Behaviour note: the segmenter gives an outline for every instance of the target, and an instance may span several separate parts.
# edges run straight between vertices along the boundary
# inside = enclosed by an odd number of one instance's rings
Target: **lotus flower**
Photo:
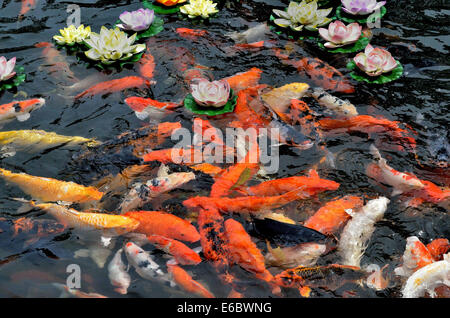
[[[189,18],[194,18],[200,16],[205,19],[209,17],[209,15],[219,12],[216,8],[217,4],[210,0],[190,0],[190,3],[180,7],[180,11],[184,14],[188,15]]]
[[[226,80],[213,81],[211,82],[206,79],[202,78],[196,78],[192,80],[190,87],[192,96],[197,104],[203,106],[212,107],[216,107],[218,108],[224,106],[227,102],[229,98],[230,92],[230,86]]]
[[[121,14],[119,18],[122,22],[122,24],[117,24],[117,28],[118,27],[125,30],[137,31],[135,32],[146,30],[150,27],[154,20],[154,11],[149,9],[144,9],[140,9],[135,11],[130,12],[126,11]]]
[[[385,5],[386,1],[382,1],[378,2],[375,0],[341,0],[342,4],[342,9],[347,13],[353,15],[367,15],[379,9],[383,6]]]
[[[16,63],[16,57],[11,58],[8,62],[4,56],[0,56],[0,82],[9,80],[10,79],[16,75],[16,72],[14,72],[14,68]]]
[[[309,30],[313,31],[317,30],[317,27],[323,26],[329,23],[331,19],[326,17],[332,10],[332,8],[318,10],[317,0],[312,1],[308,3],[307,0],[304,0],[300,3],[294,2],[290,2],[290,3],[286,11],[279,10],[275,9],[273,11],[279,18],[274,20],[274,23],[282,27],[289,27],[295,31],[301,31],[304,27]]]
[[[369,44],[365,49],[365,53],[361,52],[354,57],[354,61],[358,67],[368,75],[371,76],[378,76],[384,73],[390,72],[397,67],[397,63],[395,59],[391,55],[389,51],[379,48],[374,48]]]
[[[168,6],[172,6],[186,2],[188,0],[157,0],[155,1],[163,5]]]
[[[53,36],[53,39],[60,45],[72,45],[76,43],[80,44],[81,43],[90,36],[91,32],[91,28],[89,26],[85,28],[84,25],[80,25],[77,29],[74,25],[70,25],[70,26],[59,31],[61,35],[57,35]]]
[[[324,46],[328,48],[335,48],[351,44],[356,42],[360,38],[362,30],[362,26],[357,23],[352,23],[346,26],[342,21],[336,21],[329,24],[328,29],[323,28],[319,28],[319,33],[322,38],[327,41]]]
[[[128,37],[126,33],[118,29],[120,28],[110,29],[105,28],[103,25],[99,34],[92,32],[90,38],[84,41],[90,46],[90,50],[86,51],[84,55],[93,60],[99,60],[104,64],[111,64],[119,60],[124,60],[129,58],[135,54],[142,52],[146,48],[145,44],[139,44],[133,45],[136,39],[136,33],[129,37]]]

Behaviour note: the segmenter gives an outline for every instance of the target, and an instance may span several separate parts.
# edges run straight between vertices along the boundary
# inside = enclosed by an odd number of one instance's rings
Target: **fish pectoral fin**
[[[16,116],[17,120],[20,122],[22,122],[28,120],[30,117],[31,116],[30,113],[26,112],[27,113],[23,113]]]

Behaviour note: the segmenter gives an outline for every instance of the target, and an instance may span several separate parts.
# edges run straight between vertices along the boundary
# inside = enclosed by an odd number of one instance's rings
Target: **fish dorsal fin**
[[[167,177],[169,174],[169,169],[165,164],[161,164],[161,165],[158,170],[157,175],[157,177]]]
[[[309,177],[311,178],[315,178],[319,179],[320,178],[316,170],[314,169],[310,169],[308,173]]]

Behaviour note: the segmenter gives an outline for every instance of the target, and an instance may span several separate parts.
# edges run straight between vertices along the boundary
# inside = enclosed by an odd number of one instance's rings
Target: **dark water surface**
[[[81,22],[98,32],[102,24],[110,28],[122,12],[141,8],[140,1],[37,1],[37,6],[20,21],[17,17],[21,6],[18,0],[0,0],[0,54],[10,58],[17,55],[17,64],[25,67],[28,79],[14,92],[0,93],[0,105],[16,99],[44,97],[47,105],[32,113],[29,121],[8,123],[1,130],[40,129],[64,135],[77,135],[107,141],[124,132],[145,125],[124,102],[125,97],[140,95],[162,101],[179,100],[184,96],[181,74],[177,74],[172,65],[173,55],[156,61],[156,84],[146,91],[132,90],[84,99],[77,103],[70,97],[81,91],[65,93],[64,86],[74,84],[59,73],[50,73],[41,49],[33,46],[39,42],[49,42],[66,24],[68,4],[78,4],[81,8]],[[372,45],[386,47],[404,66],[405,73],[398,81],[380,86],[354,82],[356,93],[337,96],[351,100],[361,114],[380,115],[409,124],[417,131],[417,159],[409,152],[382,151],[390,165],[400,171],[411,171],[421,179],[429,180],[441,186],[449,186],[448,173],[432,164],[436,155],[428,139],[433,132],[449,142],[449,100],[450,94],[449,31],[450,5],[445,1],[387,1],[387,15],[382,19],[380,28],[373,29]],[[18,203],[11,199],[24,196],[19,189],[0,180],[0,270],[0,297],[57,297],[61,293],[49,284],[53,282],[65,283],[67,277],[66,268],[68,264],[79,264],[82,271],[82,290],[118,298],[109,282],[106,268],[100,268],[89,258],[74,258],[74,252],[86,247],[84,240],[74,232],[68,230],[42,238],[36,242],[26,243],[30,235],[12,236],[12,222],[25,214],[17,214]],[[289,1],[251,0],[220,2],[218,16],[206,24],[193,25],[188,21],[182,21],[176,15],[164,16],[164,29],[151,43],[164,47],[167,40],[173,45],[187,48],[195,55],[197,63],[210,67],[214,78],[218,79],[256,67],[264,71],[261,82],[276,87],[293,82],[306,82],[314,87],[310,79],[301,77],[293,68],[282,65],[269,48],[253,51],[243,51],[229,57],[223,47],[234,45],[233,41],[224,37],[224,33],[244,30],[268,19],[273,8],[284,7]],[[446,209],[430,204],[406,209],[393,197],[383,220],[378,223],[361,263],[382,265],[389,264],[389,273],[400,263],[407,236],[416,235],[426,244],[435,238],[450,238],[450,218]],[[344,135],[326,138],[328,150],[337,154],[336,169],[323,165],[319,170],[319,176],[341,183],[338,191],[320,196],[322,203],[340,195],[350,194],[373,196],[382,192],[371,184],[365,174],[365,167],[372,159],[369,153],[369,145],[374,142],[364,134]],[[79,150],[56,149],[36,154],[18,152],[14,157],[0,159],[0,167],[14,171],[88,184],[101,177],[97,171],[86,172],[74,161]],[[292,176],[307,170],[321,158],[316,152],[281,149],[280,171],[273,178]],[[180,289],[156,282],[144,281],[132,270],[132,282],[127,297],[191,297]],[[335,291],[316,290],[314,295],[320,297],[342,297],[352,291],[356,297],[399,297],[401,284],[393,278],[392,287],[380,292],[356,285],[347,285]],[[347,74],[345,67],[348,58],[355,55],[325,54],[312,44],[298,42],[296,57],[318,57]],[[231,288],[222,285],[212,267],[204,262],[196,267],[186,267],[218,297],[226,297]],[[182,215],[181,199],[199,194],[200,189],[207,195],[212,178],[200,183],[187,186],[174,192],[170,206]],[[179,37],[174,31],[178,27],[207,29],[213,36],[195,42]],[[77,79],[100,73],[94,68],[88,69],[74,57],[60,51]],[[270,297],[270,289],[249,278],[248,297]],[[307,207],[298,204],[284,208],[300,222],[307,218]],[[138,74],[133,68],[104,75],[98,81]],[[269,36],[280,48],[286,44],[287,37],[273,33]],[[338,261],[334,252],[319,259],[319,266]],[[162,253],[147,245],[145,249],[153,252],[158,262],[164,266],[165,260]],[[44,213],[33,211],[24,216],[42,219],[52,219]],[[186,127],[190,117],[184,112],[178,117]],[[296,290],[286,291],[286,297],[297,297]],[[113,253],[124,242],[118,238]],[[264,249],[264,241],[259,246]]]

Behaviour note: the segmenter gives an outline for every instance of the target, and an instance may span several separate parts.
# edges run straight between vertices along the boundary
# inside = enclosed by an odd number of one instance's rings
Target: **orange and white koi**
[[[169,273],[171,274],[172,278],[176,284],[186,291],[204,298],[215,298],[213,294],[201,284],[193,279],[185,270],[180,267],[176,265],[168,264],[167,268]]]
[[[224,35],[232,39],[239,44],[245,44],[252,43],[263,40],[265,36],[265,35],[269,35],[271,33],[269,28],[266,22],[257,25],[246,30],[246,31],[238,33],[239,32],[231,32]]]
[[[363,205],[363,201],[361,197],[348,195],[342,198],[328,202],[313,215],[305,221],[303,225],[327,235],[336,233],[351,217],[348,211],[357,212]]]
[[[79,99],[83,97],[91,97],[99,94],[103,95],[121,91],[132,88],[137,88],[148,87],[153,83],[148,80],[141,77],[135,76],[129,76],[123,78],[111,80],[97,84],[91,87],[75,96],[75,99]]]
[[[109,298],[99,293],[89,293],[83,292],[77,289],[72,289],[65,285],[58,283],[52,283],[52,285],[56,287],[63,292],[60,296],[62,298],[70,297],[72,296],[78,298]]]
[[[444,254],[446,254],[450,249],[450,243],[448,239],[440,238],[436,239],[431,242],[426,246],[435,261],[443,260],[442,259]]]
[[[299,266],[314,266],[321,255],[325,253],[327,248],[325,244],[311,243],[304,243],[292,246],[286,247],[282,247],[272,248],[270,244],[267,241],[267,246],[268,252],[265,256],[265,261],[267,265],[271,266],[275,266],[283,268],[291,268]]]
[[[0,176],[4,178],[7,182],[13,183],[35,199],[47,202],[54,202],[58,201],[83,203],[86,202],[99,201],[104,194],[93,187],[87,187],[71,182],[60,181],[55,179],[49,178],[32,176],[24,173],[16,173],[0,168]]]
[[[382,182],[387,184],[393,187],[392,197],[401,193],[424,188],[424,184],[416,177],[414,175],[400,172],[394,169],[388,165],[385,159],[381,157],[381,155],[377,148],[373,145],[371,145],[370,148],[371,153],[378,161],[376,169],[373,165],[369,166],[367,170],[369,177],[377,177],[381,178]]]
[[[151,255],[136,244],[132,242],[127,242],[123,247],[129,263],[142,278],[150,280],[159,279],[166,281],[168,281],[167,275],[161,270],[159,265],[156,263]]]
[[[128,287],[129,287],[131,282],[131,278],[127,271],[126,267],[122,260],[122,253],[123,249],[121,247],[116,253],[111,261],[108,266],[108,276],[112,285],[116,287],[114,290],[119,293],[124,295],[127,294]]]
[[[383,275],[383,271],[388,267],[388,263],[380,269],[379,265],[374,264],[370,264],[365,268],[366,272],[370,273],[366,280],[366,285],[371,288],[377,290],[382,290],[386,289],[389,285],[389,278],[387,278]]]
[[[344,265],[355,266],[360,267],[360,261],[367,247],[367,244],[375,229],[375,223],[383,217],[390,200],[384,197],[379,197],[379,198],[371,200],[356,213],[351,212],[347,210],[350,214],[352,218],[345,226],[341,234],[338,246],[338,252],[341,257],[341,263]]]
[[[249,70],[250,71],[242,72],[238,73],[232,76],[225,78],[225,79],[236,94],[238,92],[241,90],[258,85],[261,75],[263,71],[258,68],[254,67]]]
[[[168,254],[172,255],[177,263],[181,265],[196,265],[200,263],[201,259],[199,255],[194,251],[181,242],[177,241],[177,240],[158,235],[151,235],[147,237],[147,238],[150,243],[154,245],[159,249],[163,251]]]
[[[132,188],[125,196],[120,206],[120,209],[122,213],[139,208],[161,194],[172,190],[195,179],[195,174],[192,172],[184,172],[168,174],[166,165],[161,165],[161,166],[158,172],[158,177],[150,180],[145,183],[135,183]]]
[[[450,209],[450,188],[441,188],[430,181],[422,180],[419,181],[425,186],[422,188],[417,190],[413,190],[403,194],[402,197],[407,198],[406,205],[409,206],[416,207],[425,202],[430,202],[434,204],[437,204],[447,209]]]
[[[396,267],[394,271],[396,275],[409,277],[417,270],[429,264],[433,263],[433,258],[431,254],[425,245],[415,236],[407,237],[405,251],[402,257],[403,264],[399,267]]]
[[[138,221],[139,225],[135,230],[135,232],[144,234],[148,236],[151,235],[158,235],[173,239],[191,242],[196,242],[200,239],[200,235],[195,227],[189,222],[179,217],[162,211],[129,211],[123,215],[134,219]]]
[[[35,110],[41,108],[45,103],[45,99],[41,98],[31,99],[23,101],[14,101],[6,104],[0,105],[0,126],[9,122],[16,118],[18,121],[22,122],[28,120],[30,117],[30,113]]]

